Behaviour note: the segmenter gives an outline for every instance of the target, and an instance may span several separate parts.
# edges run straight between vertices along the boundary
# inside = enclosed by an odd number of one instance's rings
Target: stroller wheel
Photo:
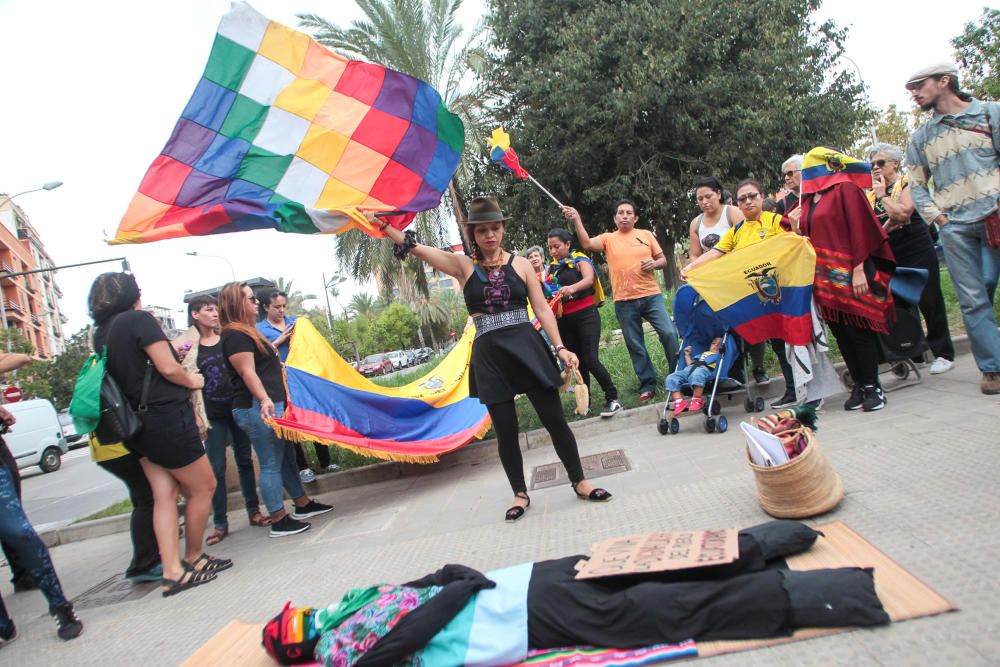
[[[722,433],[726,432],[728,428],[728,419],[724,416],[719,416],[717,424],[717,432]]]
[[[662,435],[666,435],[669,431],[669,421],[665,419],[660,419],[657,424],[657,428],[658,432]]]
[[[755,402],[749,397],[744,398],[744,408],[745,412],[750,413],[754,412]]]
[[[895,377],[901,380],[904,380],[909,377],[910,373],[910,369],[909,365],[905,362],[900,362],[892,366],[892,372]]]
[[[765,402],[763,397],[757,397],[755,403],[755,408],[756,412],[763,412],[765,409]]]
[[[716,420],[712,417],[708,417],[705,422],[705,429],[707,433],[711,433],[715,432],[716,424]]]
[[[677,434],[680,429],[680,422],[678,418],[675,417],[670,420],[669,425],[669,430],[671,434]]]

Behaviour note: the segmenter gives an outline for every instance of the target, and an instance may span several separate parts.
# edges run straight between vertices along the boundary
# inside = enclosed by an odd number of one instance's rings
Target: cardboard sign
[[[739,557],[738,531],[734,529],[721,529],[664,533],[653,533],[615,538],[594,544],[590,561],[581,561],[577,566],[577,579],[585,579],[702,567],[731,563]]]

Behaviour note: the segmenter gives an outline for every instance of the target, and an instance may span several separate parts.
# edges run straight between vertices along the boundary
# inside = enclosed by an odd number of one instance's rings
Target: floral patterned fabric
[[[374,601],[366,605],[344,621],[335,629],[324,634],[315,651],[315,658],[326,667],[351,667],[383,637],[391,631],[401,619],[441,591],[442,586],[432,586],[425,588],[415,588],[391,585],[378,586],[379,595]],[[409,655],[400,665],[408,667],[420,667],[421,661]]]

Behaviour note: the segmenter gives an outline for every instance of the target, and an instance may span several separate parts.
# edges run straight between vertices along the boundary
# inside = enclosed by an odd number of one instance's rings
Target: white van
[[[68,447],[66,439],[63,435],[57,412],[51,402],[46,399],[33,399],[3,405],[16,418],[16,422],[2,437],[12,453],[20,469],[37,465],[45,472],[52,472],[59,469],[62,455],[66,454]]]

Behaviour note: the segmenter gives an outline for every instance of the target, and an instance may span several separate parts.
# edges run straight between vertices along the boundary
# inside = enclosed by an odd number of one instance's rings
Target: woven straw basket
[[[761,467],[754,464],[750,458],[749,448],[746,451],[748,462],[755,476],[758,500],[762,508],[770,515],[777,518],[800,519],[815,516],[830,511],[839,504],[844,495],[843,482],[830,465],[812,431],[803,429],[809,444],[800,455],[784,464],[772,467]]]

